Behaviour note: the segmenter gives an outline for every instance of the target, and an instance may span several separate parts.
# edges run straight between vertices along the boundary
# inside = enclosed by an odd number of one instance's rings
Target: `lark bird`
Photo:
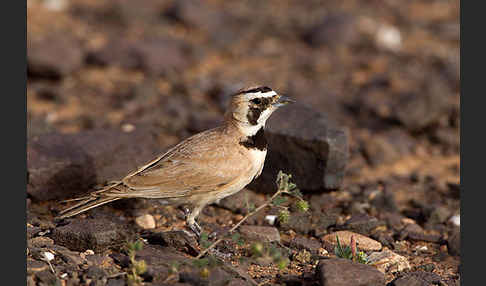
[[[81,198],[73,199],[80,202],[60,212],[60,218],[70,217],[107,203],[126,198],[149,198],[158,199],[166,204],[191,207],[190,211],[186,208],[186,223],[194,233],[199,236],[201,232],[201,228],[195,220],[206,205],[216,202],[239,191],[261,174],[267,151],[267,143],[264,133],[265,123],[272,113],[280,107],[294,101],[286,97],[278,94],[267,86],[244,88],[232,96],[229,107],[225,115],[224,123],[220,126],[191,136],[137,170],[129,174],[120,181],[113,182],[101,189]]]

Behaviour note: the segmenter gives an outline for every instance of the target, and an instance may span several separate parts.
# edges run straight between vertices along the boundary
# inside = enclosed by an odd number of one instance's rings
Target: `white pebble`
[[[64,273],[60,275],[60,278],[63,279],[67,278],[68,274],[66,273]]]
[[[47,251],[43,253],[46,260],[49,261],[53,260],[54,258],[54,254],[53,254],[50,252]]]
[[[64,0],[44,0],[44,7],[52,11],[61,11],[65,9],[67,5],[66,1]]]
[[[428,247],[424,245],[425,246],[417,246],[416,249],[417,251],[426,252],[428,249]]]
[[[452,216],[449,220],[450,222],[456,226],[460,226],[460,215],[459,214]]]
[[[394,51],[396,51],[400,49],[402,44],[402,39],[400,31],[395,27],[386,25],[382,25],[384,26],[379,27],[376,33],[376,38],[377,44],[387,49]]]
[[[275,221],[277,217],[276,215],[267,215],[266,217],[265,215],[265,220],[268,221],[268,222],[270,225],[274,225]]]
[[[145,214],[145,215],[138,216],[135,220],[136,224],[143,228],[144,229],[152,229],[156,227],[156,223],[154,218],[153,216],[149,214]]]
[[[135,130],[135,126],[131,124],[123,124],[121,128],[123,132],[129,133]]]
[[[83,253],[86,255],[94,255],[95,254],[93,250],[89,249],[88,249]]]

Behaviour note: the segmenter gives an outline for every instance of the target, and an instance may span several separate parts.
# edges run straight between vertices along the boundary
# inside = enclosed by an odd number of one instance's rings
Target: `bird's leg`
[[[195,206],[193,210],[186,216],[186,222],[189,227],[196,235],[199,238],[202,232],[202,229],[196,221],[195,219],[199,214],[202,209],[203,209],[204,205],[200,206]]]

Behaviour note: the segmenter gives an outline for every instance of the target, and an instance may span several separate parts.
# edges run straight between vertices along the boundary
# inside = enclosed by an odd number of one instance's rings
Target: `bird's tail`
[[[67,218],[81,213],[102,205],[121,199],[122,197],[114,195],[113,191],[117,192],[123,187],[120,182],[115,182],[111,184],[98,191],[94,192],[87,196],[79,198],[64,201],[64,202],[75,201],[79,201],[78,203],[68,208],[63,210],[59,213],[58,218]]]
[[[91,209],[105,204],[111,202],[121,199],[120,197],[107,196],[103,195],[97,195],[95,196],[91,196],[83,199],[78,203],[60,212],[58,218],[67,218],[81,213]]]

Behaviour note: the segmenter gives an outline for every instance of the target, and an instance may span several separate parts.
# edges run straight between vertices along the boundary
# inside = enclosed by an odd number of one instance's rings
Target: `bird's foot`
[[[188,223],[189,228],[190,228],[197,237],[199,239],[201,237],[202,229],[197,222],[194,221],[193,223]]]

